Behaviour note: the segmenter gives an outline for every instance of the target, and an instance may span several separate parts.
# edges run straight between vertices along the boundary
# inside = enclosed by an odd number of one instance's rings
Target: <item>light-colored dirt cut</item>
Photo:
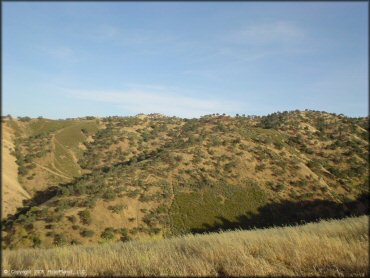
[[[30,196],[26,190],[21,186],[18,180],[18,167],[16,163],[16,159],[11,153],[14,149],[14,135],[12,129],[4,123],[2,123],[2,136],[3,134],[2,143],[2,217],[15,212],[17,208],[22,206],[22,201],[26,199],[30,198]]]

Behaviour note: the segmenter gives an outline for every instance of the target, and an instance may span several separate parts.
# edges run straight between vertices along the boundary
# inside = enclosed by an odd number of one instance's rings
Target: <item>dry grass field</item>
[[[3,274],[39,276],[43,274],[49,276],[57,275],[122,276],[158,276],[162,275],[181,276],[280,276],[368,276],[369,257],[368,250],[368,216],[337,220],[325,221],[292,227],[285,227],[244,231],[229,231],[204,235],[192,235],[156,241],[141,241],[121,243],[109,245],[66,246],[52,249],[3,250]]]

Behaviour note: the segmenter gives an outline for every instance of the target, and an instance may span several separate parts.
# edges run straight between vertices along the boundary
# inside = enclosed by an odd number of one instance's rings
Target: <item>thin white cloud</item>
[[[47,47],[41,46],[43,47],[38,47],[38,50],[42,52],[42,53],[50,58],[52,58],[58,60],[70,62],[76,62],[80,60],[75,52],[72,48],[65,46],[53,46]]]
[[[189,68],[184,70],[184,74],[198,75],[203,77],[215,79],[220,78],[225,70],[230,71],[234,70],[238,65],[245,64],[251,65],[260,61],[279,56],[286,55],[293,56],[312,53],[312,41],[305,30],[295,23],[286,21],[276,21],[272,22],[255,23],[247,25],[241,28],[237,28],[219,37],[214,42],[211,47],[208,47],[204,54],[188,61],[189,65],[195,65],[218,61],[222,61],[222,67],[216,68]],[[223,69],[220,72],[219,68]]]
[[[118,27],[111,25],[104,25],[96,26],[95,30],[90,37],[92,39],[101,42],[111,42],[120,45],[144,45],[144,46],[156,44],[174,43],[177,40],[172,36],[163,34],[159,34],[147,29],[134,29]]]
[[[71,48],[65,47],[57,47],[59,48],[52,49],[48,52],[52,55],[58,58],[65,59],[65,58],[69,58],[74,56],[74,52]]]
[[[248,25],[241,29],[232,33],[228,40],[233,42],[254,45],[261,45],[281,43],[292,43],[301,41],[305,37],[305,33],[303,29],[299,27],[295,24],[291,22],[283,21],[278,21],[270,23],[263,23],[251,25]]]
[[[116,38],[120,35],[120,31],[117,27],[109,25],[100,25],[93,34],[93,38],[99,40],[107,40]]]
[[[144,113],[161,113],[169,116],[190,117],[197,117],[208,114],[217,113],[233,113],[241,107],[239,103],[227,100],[214,98],[210,99],[185,95],[162,86],[151,85],[119,91],[91,90],[67,90],[67,95],[74,98],[98,102],[111,104],[122,108],[122,114],[129,113],[133,114]]]

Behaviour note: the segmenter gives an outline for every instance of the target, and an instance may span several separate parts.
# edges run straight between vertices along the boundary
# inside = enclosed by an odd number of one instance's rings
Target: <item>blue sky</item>
[[[162,113],[170,116],[195,117],[212,113],[263,115],[277,111],[310,109],[344,114],[350,116],[367,116],[368,110],[368,2],[346,3],[244,2],[139,3],[111,2],[12,3],[6,2],[3,6],[3,115],[60,118],[83,116],[134,115],[140,113]]]

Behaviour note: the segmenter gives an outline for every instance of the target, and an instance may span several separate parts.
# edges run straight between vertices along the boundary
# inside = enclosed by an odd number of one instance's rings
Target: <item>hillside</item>
[[[55,245],[101,243],[149,238],[162,238],[190,233],[199,233],[228,228],[246,228],[299,223],[326,218],[341,218],[346,216],[366,214],[368,207],[368,118],[349,118],[344,116],[314,111],[292,111],[260,117],[210,115],[195,119],[183,119],[158,115],[141,115],[134,117],[116,117],[60,120],[54,121],[43,119],[7,120],[5,124],[18,133],[14,152],[19,168],[19,182],[31,197],[17,213],[8,217],[3,223],[5,234],[3,248],[50,247]]]
[[[56,276],[60,275],[77,276],[166,276],[266,276],[341,276],[369,276],[368,229],[368,217],[363,216],[341,220],[323,221],[318,223],[292,227],[274,228],[258,230],[225,232],[205,235],[190,235],[178,238],[147,242],[143,241],[107,245],[75,246],[46,249],[8,250],[3,251],[3,265],[4,273],[9,275],[12,270],[19,271],[12,275],[25,276]]]
[[[14,151],[14,135],[12,130],[6,125],[2,125],[2,179],[2,201],[3,199],[2,208],[2,219],[9,214],[15,213],[17,208],[22,206],[22,201],[31,198],[29,194],[20,184],[18,180],[18,166],[15,158],[12,154]]]
[[[3,161],[4,169],[2,178],[6,180],[4,184],[3,211],[4,217],[11,212],[14,213],[17,208],[22,206],[22,201],[28,199],[38,191],[44,190],[53,184],[56,185],[71,180],[75,177],[81,175],[82,171],[77,162],[82,153],[82,144],[87,137],[99,128],[97,121],[69,120],[61,120],[57,121],[44,119],[30,119],[25,117],[18,120],[10,119],[6,119],[2,121],[3,139]],[[9,195],[16,196],[17,192],[22,192],[22,197],[18,197],[17,201],[7,197]],[[88,132],[85,134],[81,134],[81,127]]]

